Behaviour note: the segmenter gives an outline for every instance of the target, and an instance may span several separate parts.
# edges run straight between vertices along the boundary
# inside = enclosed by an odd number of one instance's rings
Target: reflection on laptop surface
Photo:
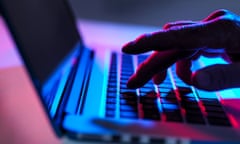
[[[126,83],[130,75],[134,72],[136,68],[148,55],[132,56],[120,53],[120,49],[118,51],[103,47],[99,48],[86,48],[78,33],[77,28],[66,1],[60,0],[19,1],[1,0],[0,7],[11,31],[33,83],[34,84],[55,131],[60,136],[65,135],[72,138],[84,141],[85,140],[109,142],[142,143],[165,143],[163,142],[181,143],[201,140],[206,141],[235,140],[240,140],[240,129],[239,106],[231,107],[227,98],[233,98],[238,99],[239,93],[239,89],[233,89],[215,92],[210,92],[199,90],[182,82],[175,74],[175,65],[168,69],[168,75],[164,82],[159,85],[154,85],[151,80],[141,88],[135,90],[126,88]],[[193,70],[211,63],[203,56],[199,61],[194,62]],[[224,63],[223,60],[216,58],[214,62]]]

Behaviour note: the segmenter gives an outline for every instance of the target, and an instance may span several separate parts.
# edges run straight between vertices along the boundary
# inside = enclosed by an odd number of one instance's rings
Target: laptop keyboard
[[[107,93],[106,100],[106,111],[105,116],[111,118],[136,119],[159,121],[176,122],[196,124],[200,124],[222,126],[232,126],[220,102],[217,97],[213,94],[209,97],[206,96],[205,93],[190,86],[181,81],[174,72],[175,67],[174,66],[168,69],[168,73],[166,79],[159,85],[155,85],[151,80],[142,87],[136,90],[127,88],[126,84],[129,78],[134,72],[134,61],[132,56],[124,54],[120,55],[120,54],[113,53],[111,59],[111,64],[109,73]],[[140,55],[135,57],[138,65],[148,57],[145,55]]]

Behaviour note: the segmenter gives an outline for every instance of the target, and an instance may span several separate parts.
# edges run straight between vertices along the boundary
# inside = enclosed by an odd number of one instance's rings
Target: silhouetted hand
[[[173,23],[169,23],[164,26],[162,30],[149,34],[145,34],[139,37],[135,40],[126,44],[122,50],[124,53],[133,54],[138,54],[154,50],[154,51],[138,68],[136,72],[129,80],[127,86],[130,88],[137,88],[142,86],[153,77],[154,83],[159,84],[165,79],[167,68],[176,62],[176,73],[185,83],[193,85],[198,88],[210,91],[236,87],[240,87],[240,17],[230,11],[224,10],[218,10],[209,15],[208,17],[200,21],[195,22],[191,21],[178,21]],[[199,55],[209,56],[207,57],[220,56],[230,63],[228,64],[218,64],[206,67],[203,68],[193,73],[191,70],[191,60],[201,56]]]

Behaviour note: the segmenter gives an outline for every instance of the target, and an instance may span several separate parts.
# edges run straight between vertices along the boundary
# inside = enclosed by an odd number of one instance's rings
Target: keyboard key
[[[188,123],[197,124],[205,124],[206,123],[203,117],[204,116],[198,116],[200,115],[196,116],[197,115],[193,116],[188,115],[186,116],[186,120]]]
[[[196,96],[192,93],[189,93],[187,94],[182,95],[181,93],[180,97],[183,98],[195,98],[196,100]]]
[[[183,101],[197,101],[197,98],[193,95],[191,96],[184,95],[180,96],[180,99]]]
[[[108,90],[107,94],[107,98],[116,98],[116,95],[118,95],[114,92],[109,92]]]
[[[227,115],[223,112],[207,112],[207,117],[216,118],[228,119]]]
[[[144,105],[143,103],[142,108],[142,110],[145,111],[152,110],[156,110],[154,109],[158,110],[158,106],[156,105]]]
[[[202,99],[200,98],[205,99],[217,99],[216,93],[206,91],[197,89],[194,90],[196,91],[199,98]]]
[[[136,106],[138,104],[137,101],[133,100],[120,99],[120,103],[121,105],[125,105]]]
[[[166,104],[166,103],[171,104],[178,104],[178,100],[175,98],[162,98],[160,99],[161,103]]]
[[[107,104],[116,104],[116,98],[107,98]]]
[[[163,109],[167,110],[165,109],[174,110],[179,110],[180,108],[181,107],[177,104],[174,104],[170,103],[172,104],[167,103],[163,103],[165,104],[162,104]]]
[[[200,109],[186,109],[185,112],[186,116],[203,116],[203,115]]]
[[[137,104],[136,106],[122,105],[120,105],[120,111],[132,111],[137,112],[138,110]]]
[[[175,93],[172,91],[171,92],[165,93],[160,93],[160,97],[165,98],[175,98],[176,99],[177,98]]]
[[[211,105],[216,106],[220,106],[221,104],[218,99],[200,99],[204,105]]]
[[[154,120],[160,120],[160,114],[158,113],[153,114],[155,113],[144,113],[143,119]]]
[[[114,104],[107,104],[106,107],[107,110],[116,110],[116,105]]]
[[[117,88],[113,87],[108,87],[107,91],[108,89],[108,92],[116,92],[117,90]]]
[[[200,108],[198,104],[199,103],[196,103],[192,104],[186,104],[181,106],[185,109],[194,110],[200,110]]]
[[[153,106],[152,108],[142,107],[141,112],[150,114],[155,113],[160,113],[159,109],[157,108],[159,107],[155,107]]]
[[[204,124],[205,122],[204,123],[204,118],[202,117],[204,117],[200,107],[199,108],[198,103],[193,103],[195,104],[184,105],[185,112],[186,118],[186,119],[190,119],[188,121],[192,123],[200,123]],[[193,118],[191,117],[196,117],[198,119],[200,120],[196,120]]]
[[[126,93],[136,93],[136,90],[134,89],[120,89],[120,92],[121,94]]]
[[[122,71],[121,74],[121,76],[130,76],[135,72],[133,71]]]
[[[180,94],[181,95],[185,95],[191,93],[193,93],[191,88],[189,87],[177,87],[177,89]]]
[[[121,78],[119,79],[124,80],[128,80],[129,78],[129,76],[125,75],[121,75]]]
[[[117,87],[117,83],[113,82],[115,83],[108,83],[108,87],[111,87],[116,88]]]
[[[116,80],[117,79],[117,75],[114,73],[109,75],[109,79]]]
[[[115,117],[115,111],[113,110],[107,110],[105,115],[107,116],[105,117]]]
[[[114,83],[115,84],[116,83],[116,79],[109,79],[108,82],[110,83]]]
[[[155,92],[155,88],[153,86],[151,87],[144,87],[140,88],[140,93],[144,93]]]
[[[179,122],[183,122],[183,119],[180,112],[176,111],[174,112],[164,112],[164,113],[166,117],[166,121]]]
[[[128,81],[128,79],[121,79],[121,84],[126,84]]]
[[[220,112],[218,113],[222,112],[220,113],[225,113],[222,107],[223,106],[216,106],[206,105],[205,108],[206,112]]]
[[[120,113],[120,117],[123,118],[136,118],[137,120],[138,116],[138,113],[137,112],[123,111],[125,112],[121,111]]]
[[[231,124],[229,120],[227,119],[223,119],[212,117],[208,117],[208,121],[210,125],[223,126],[231,126]]]
[[[137,100],[137,96],[136,92],[124,92],[126,93],[121,93],[120,96],[120,98],[127,99],[133,99]]]
[[[158,89],[160,94],[161,93],[168,93],[173,91],[174,90],[169,87],[160,87]]]
[[[157,98],[158,96],[156,92],[152,90],[151,90],[144,92],[140,91],[140,95],[143,97],[153,98]]]
[[[140,103],[147,104],[156,104],[157,102],[157,98],[149,97],[142,96],[141,98],[140,96]]]
[[[180,102],[183,107],[194,106],[198,106],[198,102],[196,101],[183,101],[183,100]]]

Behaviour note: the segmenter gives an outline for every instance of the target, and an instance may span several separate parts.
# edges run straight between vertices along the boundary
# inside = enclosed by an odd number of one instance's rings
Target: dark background
[[[165,24],[165,23],[169,21],[184,20],[199,20],[205,18],[209,14],[215,10],[223,8],[230,10],[240,15],[240,0],[69,0],[72,5],[77,17],[85,19],[91,19],[116,22],[136,24],[147,25],[161,26]]]

